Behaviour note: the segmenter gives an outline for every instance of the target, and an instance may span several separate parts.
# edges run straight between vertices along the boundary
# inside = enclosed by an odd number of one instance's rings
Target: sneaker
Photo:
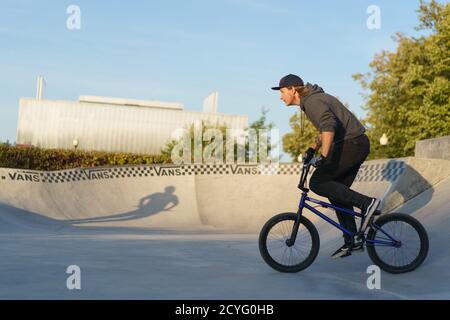
[[[372,216],[375,212],[380,204],[380,200],[376,199],[377,198],[372,198],[369,204],[366,208],[362,208],[361,213],[363,215],[361,223],[361,227],[360,230],[364,232]]]
[[[359,251],[364,250],[363,243],[361,240],[355,240],[354,244],[352,247],[351,243],[346,243],[332,254],[331,257],[332,259],[336,259],[340,257],[343,258],[351,255],[351,252]]]
[[[342,257],[340,258],[346,257],[351,255],[350,249],[351,245],[346,243],[332,254],[331,257],[332,259],[336,259],[340,257]]]

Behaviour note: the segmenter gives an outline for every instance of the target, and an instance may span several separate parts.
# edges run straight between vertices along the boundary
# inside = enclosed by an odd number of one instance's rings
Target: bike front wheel
[[[372,261],[382,269],[387,272],[396,274],[409,272],[412,271],[422,264],[428,254],[429,242],[426,230],[418,220],[409,215],[398,213],[391,213],[380,217],[372,224],[368,234],[366,243],[368,254]]]
[[[271,218],[263,227],[260,233],[259,240],[259,249],[262,257],[268,265],[277,271],[291,273],[298,272],[308,267],[313,263],[317,256],[319,251],[320,243],[319,235],[314,225],[305,217],[300,217],[300,223],[296,239],[293,244],[288,245],[297,216],[295,213],[281,213]]]

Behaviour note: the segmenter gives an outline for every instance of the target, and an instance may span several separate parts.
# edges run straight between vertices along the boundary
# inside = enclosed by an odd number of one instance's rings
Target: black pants
[[[343,208],[353,210],[353,207],[363,208],[369,202],[371,198],[354,191],[350,189],[361,165],[368,156],[370,149],[370,143],[367,135],[363,135],[351,140],[347,140],[334,144],[331,150],[330,155],[325,163],[314,171],[309,183],[310,189],[319,195],[328,198],[331,204]],[[357,232],[356,222],[354,217],[345,213],[335,210],[340,224],[350,231]],[[350,237],[344,233],[344,239],[346,242],[350,241]]]

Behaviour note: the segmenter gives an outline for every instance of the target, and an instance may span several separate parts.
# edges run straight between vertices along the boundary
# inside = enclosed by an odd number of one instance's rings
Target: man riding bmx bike
[[[280,91],[280,99],[284,101],[286,106],[299,106],[313,124],[320,132],[320,137],[315,144],[306,151],[303,156],[303,162],[310,162],[316,168],[309,182],[310,189],[317,194],[328,198],[332,205],[352,210],[354,206],[360,209],[363,216],[361,223],[360,230],[364,231],[370,219],[380,204],[380,200],[359,193],[350,189],[361,165],[369,155],[370,149],[370,143],[363,126],[360,122],[338,99],[324,92],[324,90],[316,84],[304,83],[301,78],[293,74],[289,74],[281,79],[278,86],[271,89]],[[358,239],[353,239],[344,232],[344,245],[331,255],[333,259],[350,256],[353,251],[363,250],[362,242]],[[354,233],[358,232],[354,217],[336,210],[337,217],[341,225]],[[319,156],[314,157],[316,152],[321,148],[321,152]]]

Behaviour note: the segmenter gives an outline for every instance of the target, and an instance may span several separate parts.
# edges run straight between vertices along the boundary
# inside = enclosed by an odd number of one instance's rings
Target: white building
[[[162,102],[86,96],[80,96],[78,101],[70,101],[22,98],[20,100],[16,143],[50,149],[54,148],[69,149],[74,149],[74,141],[79,150],[92,150],[112,152],[123,152],[153,154],[160,154],[161,150],[173,136],[174,131],[180,128],[184,128],[198,120],[204,120],[213,124],[224,124],[231,129],[245,129],[248,125],[248,115],[231,115],[217,113],[217,91],[204,100],[204,112],[194,112],[184,111],[183,104]]]

